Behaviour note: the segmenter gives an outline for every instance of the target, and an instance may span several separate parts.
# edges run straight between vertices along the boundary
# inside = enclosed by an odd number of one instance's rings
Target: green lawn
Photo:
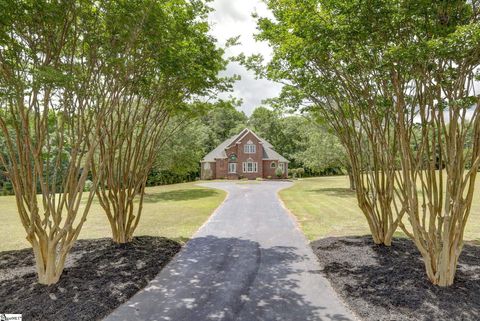
[[[296,216],[305,234],[309,240],[313,240],[324,237],[333,236],[356,235],[364,235],[369,234],[369,229],[366,220],[357,205],[355,193],[348,189],[348,178],[345,176],[334,176],[332,177],[322,177],[297,180],[293,187],[280,191],[280,196],[289,210]],[[476,193],[465,235],[465,240],[480,242],[480,179],[477,179],[477,183]],[[399,236],[404,233],[397,232]]]
[[[142,218],[136,231],[135,235],[162,236],[180,241],[186,241],[201,226],[224,199],[226,195],[224,191],[196,186],[192,183],[179,184],[147,188]],[[17,214],[14,196],[1,196],[0,201],[0,216],[2,224],[0,224],[0,251],[17,249],[28,247],[29,243],[25,239],[25,232]],[[98,202],[94,203],[79,238],[98,238],[111,236],[108,220]]]

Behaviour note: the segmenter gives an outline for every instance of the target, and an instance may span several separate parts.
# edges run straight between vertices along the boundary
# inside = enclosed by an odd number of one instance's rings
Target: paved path
[[[297,228],[292,217],[281,205],[276,194],[278,190],[288,187],[290,182],[271,182],[249,183],[228,182],[210,183],[203,185],[227,190],[229,194],[224,203],[179,254],[147,286],[109,316],[105,321],[159,321],[163,320],[180,321],[234,320],[238,321],[275,320],[290,321],[329,320],[342,321],[355,320],[338,299],[327,281],[319,272],[318,263],[304,236]]]

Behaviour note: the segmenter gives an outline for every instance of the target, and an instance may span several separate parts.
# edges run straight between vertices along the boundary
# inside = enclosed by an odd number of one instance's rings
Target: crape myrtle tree
[[[398,137],[401,151],[402,184],[398,187],[404,195],[409,212],[411,231],[409,235],[415,242],[424,260],[428,277],[433,284],[444,286],[453,284],[459,256],[462,252],[464,231],[468,220],[473,198],[476,178],[480,163],[480,96],[475,87],[480,61],[480,25],[478,21],[478,9],[474,7],[476,1],[453,1],[430,4],[421,3],[409,9],[402,1],[394,16],[402,27],[398,29],[413,35],[401,37],[402,42],[390,47],[386,59],[391,70],[389,76],[395,92],[394,104],[397,120]],[[402,13],[408,9],[408,17]]]
[[[97,97],[103,95],[98,85],[102,82],[99,60],[101,51],[94,35],[100,20],[95,8],[91,3],[80,1],[10,1],[7,6],[3,1],[0,13],[0,132],[2,144],[5,150],[0,153],[0,170],[13,185],[19,217],[26,232],[26,238],[33,248],[39,284],[55,284],[61,276],[68,253],[78,237],[95,193],[90,191],[84,199],[83,192],[100,129],[99,123],[105,115],[105,107],[96,103]]]
[[[368,87],[382,89],[377,96],[385,102],[382,109],[378,109],[382,102],[376,104],[375,115],[390,114],[394,132],[390,145],[399,149],[398,158],[401,171],[396,171],[395,197],[402,203],[402,211],[407,211],[411,229],[405,231],[414,241],[423,257],[428,277],[432,283],[442,286],[453,284],[458,259],[463,246],[463,234],[470,211],[479,159],[478,140],[479,113],[478,96],[474,88],[475,74],[479,66],[480,29],[475,8],[467,1],[434,2],[412,1],[373,1],[367,5],[362,1],[333,1],[324,3],[322,13],[326,12],[333,23],[337,37],[346,41],[340,42],[353,48],[342,63],[350,67],[350,75],[358,70],[367,80]],[[348,82],[341,85],[344,91],[350,93],[353,86],[364,92],[360,83]],[[470,128],[474,138],[470,151],[465,153]],[[376,97],[369,91],[363,98],[370,99]],[[365,123],[359,123],[366,132],[369,128]],[[369,111],[360,110],[363,115]]]
[[[373,157],[385,159],[377,175],[383,176],[389,173],[394,176],[393,193],[393,203],[400,202],[399,216],[406,211],[412,229],[403,229],[415,242],[424,260],[428,277],[435,285],[446,286],[453,283],[458,258],[463,246],[463,232],[469,216],[479,160],[478,131],[479,96],[475,91],[474,80],[478,69],[480,35],[476,2],[460,1],[439,2],[421,1],[279,1],[269,1],[277,22],[260,19],[261,38],[274,43],[276,56],[267,70],[268,76],[287,80],[288,99],[302,101],[309,99],[325,118],[329,116],[343,125],[330,122],[337,132],[343,130],[353,134],[363,131],[362,139],[369,139],[373,132],[378,144],[386,147],[363,150],[373,153]],[[370,191],[375,197],[380,195],[382,185],[374,184]],[[466,154],[464,148],[469,139],[469,131],[473,141]],[[346,148],[362,146],[361,142],[353,146],[347,141]],[[382,139],[381,131],[391,135]],[[373,159],[369,159],[367,165],[372,166]],[[343,122],[351,118],[350,125]]]
[[[214,39],[208,35],[209,26],[206,20],[210,8],[201,1],[171,0],[167,1],[146,0],[142,1],[101,1],[101,10],[105,11],[108,27],[103,41],[111,45],[110,49],[112,68],[106,76],[109,81],[109,96],[101,102],[112,107],[112,113],[103,119],[102,127],[105,133],[100,139],[98,152],[92,163],[104,167],[104,172],[97,189],[97,197],[107,216],[111,226],[113,240],[118,243],[126,243],[132,240],[134,232],[140,221],[148,174],[157,160],[162,147],[177,130],[189,124],[191,119],[200,115],[207,104],[195,103],[198,99],[213,96],[216,91],[228,89],[230,80],[218,77],[219,72],[225,68],[226,62],[222,57],[223,51],[217,47]],[[98,173],[94,167],[94,177]]]
[[[259,30],[258,39],[268,41],[274,49],[273,59],[264,68],[261,64],[261,57],[253,56],[247,59],[240,57],[246,65],[256,69],[259,74],[284,84],[283,91],[276,103],[286,105],[292,108],[314,114],[328,125],[338,137],[347,152],[359,206],[366,218],[370,228],[374,242],[378,244],[391,245],[393,234],[399,226],[403,228],[402,217],[406,214],[400,194],[395,197],[395,181],[400,178],[396,173],[396,160],[398,152],[390,109],[393,104],[391,97],[392,88],[385,79],[385,75],[375,69],[377,59],[376,54],[365,47],[371,39],[371,30],[358,28],[364,21],[355,15],[353,8],[349,14],[337,15],[334,7],[336,1],[300,1],[275,0],[267,2],[276,19],[260,18],[258,22]],[[374,9],[370,20],[383,20],[383,12]],[[363,42],[352,43],[348,33],[356,34]],[[351,51],[359,54],[352,56]],[[348,1],[343,2],[348,8]]]

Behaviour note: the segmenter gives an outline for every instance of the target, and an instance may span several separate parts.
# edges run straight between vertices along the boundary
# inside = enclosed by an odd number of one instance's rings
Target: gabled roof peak
[[[264,138],[261,138],[254,132],[248,128],[244,128],[246,129],[242,130],[240,134],[236,137],[232,143],[237,143],[241,141],[248,133],[250,133],[256,137],[259,141],[261,143],[266,140],[262,139]]]
[[[264,151],[263,159],[274,160],[278,160],[282,162],[287,162],[289,161],[275,151],[270,143],[264,139],[258,136],[257,134],[247,127],[246,127],[237,134],[229,138],[216,147],[216,148],[206,155],[202,162],[213,162],[217,159],[223,159],[227,158],[226,149],[227,149],[237,143],[240,143],[243,138],[249,133],[253,135],[258,139],[259,143],[263,145],[263,153]]]

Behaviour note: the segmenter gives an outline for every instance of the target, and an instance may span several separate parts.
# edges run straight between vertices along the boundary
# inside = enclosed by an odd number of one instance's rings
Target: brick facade
[[[271,145],[266,146],[267,142],[259,137],[249,130],[245,129],[240,134],[225,142],[225,146],[221,146],[220,150],[215,151],[222,154],[213,156],[214,162],[202,160],[201,174],[203,179],[235,179],[246,178],[250,179],[263,178],[277,178],[275,171],[279,163],[283,163],[285,168],[283,178],[288,177],[288,162],[281,155],[282,160],[265,158],[268,154],[268,150],[263,150],[267,147],[272,155],[273,150]],[[228,168],[235,169],[236,165],[236,172],[230,172]],[[205,169],[210,166],[211,170]],[[205,163],[210,164],[205,166]],[[274,162],[274,167],[271,166]],[[244,146],[251,145],[248,147]]]
[[[263,160],[263,178],[277,178],[276,173],[276,169],[277,169],[279,165],[279,161],[277,160]],[[282,178],[286,178],[287,177],[288,169],[288,163],[284,163],[285,169]],[[273,168],[272,163],[275,164]]]

